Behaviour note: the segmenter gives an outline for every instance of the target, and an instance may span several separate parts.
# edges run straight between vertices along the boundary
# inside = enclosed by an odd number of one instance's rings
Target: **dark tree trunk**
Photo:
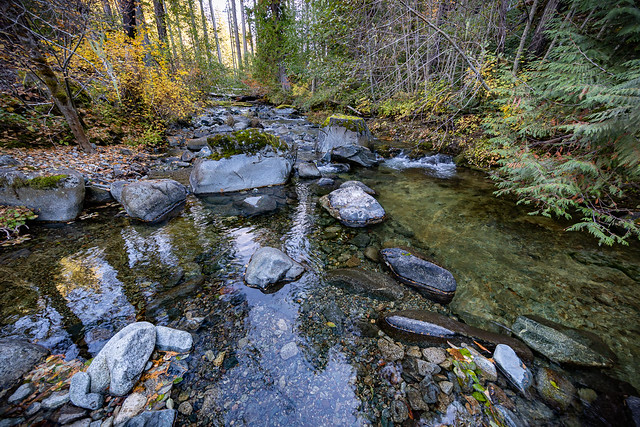
[[[135,0],[121,0],[121,5],[123,20],[123,25],[125,33],[131,38],[135,38],[136,26],[136,11]]]
[[[154,11],[159,40],[162,44],[167,45],[167,38],[166,15],[162,0],[153,0]]]
[[[546,30],[546,26],[548,22],[553,16],[556,12],[558,4],[558,0],[549,0],[544,10],[543,14],[533,35],[532,40],[529,47],[529,51],[539,55],[542,53],[545,42],[545,36],[544,31]]]
[[[508,3],[508,0],[500,0],[499,20],[498,37],[498,42],[497,49],[498,53],[504,53],[505,42],[506,38],[506,19]]]

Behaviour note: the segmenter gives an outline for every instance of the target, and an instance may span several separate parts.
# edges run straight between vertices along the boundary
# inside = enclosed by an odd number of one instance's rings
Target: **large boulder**
[[[573,365],[592,367],[610,367],[613,363],[614,355],[602,340],[596,335],[570,328],[534,315],[519,316],[512,327],[512,332],[532,348],[555,362]]]
[[[109,392],[114,395],[119,396],[126,395],[134,386],[144,369],[146,364],[154,349],[156,342],[156,327],[149,322],[136,322],[127,326],[114,335],[107,343],[93,360],[87,371],[90,378],[90,392],[105,394]]]
[[[375,298],[391,300],[393,301],[402,299],[404,295],[403,287],[385,274],[354,268],[349,269],[338,269],[330,271],[325,275],[325,281],[329,284],[343,288],[351,292],[364,295]]]
[[[298,176],[303,179],[315,179],[321,177],[321,173],[314,162],[304,162],[297,165]]]
[[[386,216],[385,211],[375,198],[368,194],[361,188],[355,185],[342,188],[338,188],[320,199],[321,205],[335,218],[347,227],[363,227],[379,223],[385,220]]]
[[[331,150],[331,160],[335,162],[344,162],[364,167],[370,167],[378,165],[380,162],[375,154],[365,147],[353,145],[345,145],[343,146],[336,147]]]
[[[280,282],[291,281],[296,279],[301,276],[304,271],[304,267],[276,248],[264,247],[257,250],[253,255],[247,267],[244,278],[246,283],[251,286],[266,290],[269,286]]]
[[[27,373],[49,353],[47,349],[41,346],[24,341],[12,339],[0,339],[0,389],[7,388],[20,379],[23,375]]]
[[[159,179],[134,182],[128,184],[122,189],[121,198],[121,203],[129,215],[142,221],[151,223],[163,221],[175,213],[183,207],[186,199],[187,192],[186,187],[176,181],[168,179]]]
[[[74,220],[82,211],[85,194],[85,188],[84,177],[79,172],[69,169],[32,172],[24,172],[13,169],[0,169],[0,205],[17,206],[25,206],[35,211],[38,215],[37,221],[64,222]]]
[[[468,343],[477,342],[491,350],[499,344],[505,344],[514,349],[519,356],[528,361],[532,360],[533,356],[530,349],[520,341],[511,337],[482,330],[457,321],[443,315],[434,312],[419,310],[406,310],[388,314],[380,319],[379,324],[386,333],[394,338],[403,339],[409,342],[445,344],[449,342],[456,343]]]
[[[380,251],[380,255],[384,263],[390,270],[396,279],[414,288],[431,300],[444,304],[448,304],[453,299],[457,286],[456,280],[449,271],[418,256],[404,249],[398,248],[388,248]]]
[[[364,119],[352,116],[337,114],[327,118],[323,128],[320,132],[316,151],[324,155],[328,153],[333,149],[337,147],[352,145],[362,146],[366,146],[372,141],[372,135]]]
[[[190,177],[190,183],[194,194],[204,194],[232,192],[275,185],[282,185],[288,181],[294,161],[293,153],[285,142],[274,136],[252,129],[221,135],[209,138],[213,153],[205,159],[196,162]]]

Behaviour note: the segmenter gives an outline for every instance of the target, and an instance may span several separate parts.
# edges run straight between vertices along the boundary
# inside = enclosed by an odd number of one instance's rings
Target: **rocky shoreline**
[[[366,147],[372,135],[356,118],[338,117],[320,132],[292,133],[286,122],[300,120],[293,110],[256,106],[244,114],[232,108],[217,110],[196,120],[194,129],[182,130],[170,138],[171,148],[164,154],[120,154],[137,159],[118,174],[116,166],[101,177],[85,173],[78,181],[86,191],[78,192],[74,205],[118,203],[131,220],[147,224],[164,223],[179,214],[197,188],[206,188],[202,197],[218,198],[234,208],[234,214],[248,217],[271,214],[288,203],[288,196],[262,186],[285,184],[292,172],[318,196],[325,223],[317,245],[328,254],[336,253],[330,246],[354,246],[358,251],[349,254],[343,250],[340,259],[326,259],[325,286],[335,285],[355,299],[362,297],[381,301],[363,317],[349,318],[348,308],[323,300],[318,340],[330,331],[329,340],[353,339],[369,359],[374,376],[367,375],[355,388],[363,402],[379,394],[377,407],[368,408],[371,423],[383,425],[578,425],[598,418],[606,425],[638,423],[638,397],[633,388],[617,382],[605,389],[600,383],[610,381],[595,370],[615,365],[615,356],[597,337],[533,316],[520,316],[511,326],[513,337],[491,333],[457,321],[445,305],[453,299],[458,286],[453,275],[413,248],[373,241],[366,228],[390,219],[375,197],[375,190],[358,181],[342,182],[336,171],[375,166],[381,160]],[[199,334],[193,349],[184,334],[142,322],[132,323],[117,333],[85,368],[83,361],[52,356],[42,361],[46,351],[17,343],[32,355],[27,370],[4,369],[21,373],[3,386],[0,427],[45,422],[79,426],[208,424],[212,414],[237,411],[237,404],[221,405],[206,381],[234,368],[234,353],[252,346],[240,336],[224,338],[224,350],[216,351],[200,347],[204,342],[221,340],[205,327],[212,324],[211,313],[195,313],[176,323]],[[253,253],[243,274],[246,283],[266,293],[277,292],[285,284],[316,273],[275,247],[264,246]],[[248,150],[246,139],[236,139],[231,153],[221,153],[208,143],[210,136],[234,131],[237,138],[253,138],[247,128],[260,128],[266,120],[275,120],[266,130],[281,137],[282,145],[260,145]],[[298,363],[306,347],[292,338],[274,350],[280,363]],[[24,182],[41,175],[18,162],[2,170],[9,189],[17,179],[8,175],[17,171]],[[124,368],[125,385],[113,384],[113,363],[130,359],[135,366],[132,372]],[[223,315],[249,310],[239,294],[218,308]],[[274,320],[273,333],[286,336],[291,327],[284,319]],[[129,346],[116,342],[135,328],[144,338],[135,338]],[[186,295],[202,288],[205,278],[184,283]],[[231,176],[221,177],[217,168],[227,161],[235,162]],[[0,361],[0,369],[21,359],[13,353]],[[581,378],[571,366],[594,370]],[[111,349],[122,351],[111,358],[100,354]],[[37,191],[59,191],[63,186],[57,184]],[[188,388],[182,389],[185,374],[190,380]],[[342,269],[328,270],[336,264]]]

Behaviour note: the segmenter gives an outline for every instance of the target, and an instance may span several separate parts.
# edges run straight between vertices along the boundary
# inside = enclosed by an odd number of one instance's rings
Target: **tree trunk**
[[[227,0],[227,14],[229,33],[229,41],[231,49],[231,55],[234,69],[236,69],[240,66],[236,63],[236,57],[234,45],[233,27],[231,15],[229,2]]]
[[[544,31],[546,30],[546,26],[548,22],[553,16],[556,12],[558,3],[558,0],[549,0],[546,6],[538,24],[533,34],[532,40],[529,46],[529,51],[534,53],[540,55],[542,51],[545,38]]]
[[[212,65],[211,58],[211,48],[208,33],[207,25],[204,11],[203,0],[199,0],[201,15],[202,25],[204,37],[205,46],[207,61],[210,67],[211,63]]]
[[[102,0],[103,10],[106,17],[109,22],[112,22],[113,20],[113,15],[110,3],[109,4],[109,0]]]
[[[506,38],[506,19],[508,3],[508,0],[501,0],[500,3],[499,17],[498,40],[497,49],[498,53],[504,53],[505,42]]]
[[[169,18],[167,14],[166,13],[166,7],[164,3],[164,0],[158,0],[161,1],[163,6],[163,10],[165,10],[165,20],[166,28],[169,36],[169,40],[171,45],[172,58],[173,58],[172,64],[178,58],[177,55],[175,41],[174,37],[171,23]]]
[[[191,26],[192,40],[193,49],[195,50],[196,57],[199,64],[201,59],[201,54],[200,45],[195,18],[194,10],[192,2],[194,0],[186,0],[189,8],[189,14]]]
[[[153,4],[154,8],[155,18],[158,34],[159,41],[165,46],[167,45],[167,34],[166,15],[164,7],[162,0],[153,0]]]
[[[246,32],[246,27],[245,10],[243,2],[243,0],[240,0],[240,7],[242,26],[243,51],[245,61],[247,61],[248,57],[247,37]]]
[[[230,0],[232,11],[233,28],[233,32],[235,40],[237,59],[239,68],[242,68],[242,54],[240,48],[239,32],[238,28],[236,8],[235,0]]]
[[[136,32],[136,13],[135,0],[121,0],[121,5],[123,20],[123,24],[124,30],[128,37],[132,39],[135,38]]]
[[[515,57],[514,62],[512,73],[515,75],[517,73],[519,65],[519,61],[524,49],[524,46],[533,21],[538,4],[539,0],[535,0],[531,8],[527,22],[519,44],[518,50]]]
[[[214,10],[212,2],[212,0],[209,0],[209,5],[211,14],[211,18],[213,26],[214,33],[217,51],[218,61],[222,66],[222,59],[220,45],[217,28],[217,24]]]

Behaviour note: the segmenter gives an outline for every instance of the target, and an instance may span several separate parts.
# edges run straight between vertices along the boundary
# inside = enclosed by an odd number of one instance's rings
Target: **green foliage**
[[[6,206],[0,206],[0,231],[4,232],[4,237],[7,241],[17,237],[22,227],[27,227],[25,222],[37,218],[37,215],[30,209],[23,206],[12,207]]]
[[[24,181],[23,185],[36,189],[50,189],[58,187],[60,181],[68,177],[68,175],[61,174],[57,175],[44,175],[35,177],[28,180]]]

